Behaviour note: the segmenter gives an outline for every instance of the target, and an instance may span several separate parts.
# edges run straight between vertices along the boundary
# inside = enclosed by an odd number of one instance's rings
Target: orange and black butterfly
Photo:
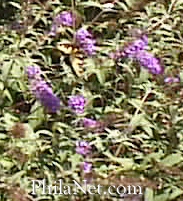
[[[60,51],[62,57],[63,55],[64,57],[64,62],[70,67],[72,72],[78,77],[82,77],[85,71],[84,66],[84,57],[85,57],[83,52],[76,46],[70,43],[60,43],[62,42],[58,43],[57,42],[56,49]]]

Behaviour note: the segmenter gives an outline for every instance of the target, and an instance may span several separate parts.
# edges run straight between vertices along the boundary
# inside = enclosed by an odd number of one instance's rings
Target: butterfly
[[[64,57],[64,61],[71,69],[73,73],[74,74],[78,77],[82,77],[85,71],[84,66],[84,55],[82,51],[76,46],[72,44],[68,43],[57,43],[56,47],[57,51],[58,49]]]

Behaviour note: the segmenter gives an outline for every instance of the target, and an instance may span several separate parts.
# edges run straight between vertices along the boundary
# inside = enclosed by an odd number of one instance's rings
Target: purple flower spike
[[[39,66],[28,66],[26,70],[26,72],[28,76],[29,79],[34,79],[40,77],[41,73],[41,70]]]
[[[63,26],[73,26],[73,24],[75,20],[75,19],[72,13],[67,11],[65,11],[61,13],[60,16],[60,20]]]
[[[71,96],[68,101],[68,105],[76,114],[80,114],[84,113],[84,112],[86,101],[84,97],[85,96],[79,95],[74,95],[76,96]]]
[[[76,20],[75,16],[73,15],[71,11],[63,11],[54,18],[51,28],[51,31],[49,33],[50,36],[55,36],[57,32],[57,30],[60,26],[71,27],[72,27]]]
[[[87,39],[82,43],[84,44],[81,44],[81,46],[85,53],[89,56],[91,56],[95,54],[96,52],[96,45],[95,47],[96,41],[95,40]]]
[[[138,53],[141,51],[146,49],[148,45],[148,39],[147,35],[142,35],[141,37],[130,44],[126,47],[125,47],[123,51],[123,55],[127,57],[133,57]]]
[[[62,12],[56,16],[54,20],[54,24],[58,25],[67,26],[71,27],[73,24],[75,20],[75,18],[72,13],[73,12],[68,11],[64,11]]]
[[[84,141],[79,141],[81,142],[76,142],[76,151],[77,153],[85,156],[91,153],[92,148],[89,143]]]
[[[41,71],[39,67],[37,66],[29,66],[26,71],[27,73],[30,84],[31,89],[33,93],[35,96],[48,111],[50,113],[56,113],[60,108],[60,102],[59,98],[55,96],[52,90],[47,84],[41,77]]]
[[[46,82],[42,80],[33,80],[31,83],[32,92],[33,92],[36,97],[41,103],[48,111],[50,113],[56,113],[60,108],[60,99],[53,93],[52,89],[48,86]]]
[[[96,52],[96,42],[91,33],[87,30],[83,28],[80,28],[76,33],[76,40],[79,45],[88,56],[94,55]]]
[[[139,62],[140,65],[149,70],[150,73],[155,74],[162,74],[164,71],[164,69],[160,62],[160,59],[159,59],[155,57],[150,53],[146,51],[143,51],[139,52],[139,53],[135,55],[134,59]]]
[[[83,126],[87,128],[93,128],[99,125],[99,122],[95,120],[88,118],[84,118],[83,121]]]
[[[86,38],[91,39],[93,38],[92,34],[86,29],[84,28],[80,28],[76,33],[76,40],[80,41],[84,41]]]
[[[91,173],[92,171],[92,163],[87,162],[83,162],[82,166],[80,167],[83,169],[84,173]]]
[[[141,51],[145,50],[147,48],[148,44],[148,39],[147,35],[142,35],[141,37],[136,40],[132,42],[122,49],[120,49],[113,53],[110,53],[109,57],[112,59],[118,60],[118,59],[126,57],[129,58],[135,57],[134,56]]]
[[[110,53],[109,57],[115,60],[119,60],[121,58],[132,58],[132,59],[137,61],[140,65],[149,70],[150,73],[155,74],[161,74],[164,72],[164,68],[161,64],[160,59],[159,59],[155,57],[150,53],[146,51],[146,49],[148,45],[148,39],[147,35],[143,34],[145,35],[141,35],[141,37],[127,45],[127,46],[120,50],[120,49],[118,50],[114,53]]]

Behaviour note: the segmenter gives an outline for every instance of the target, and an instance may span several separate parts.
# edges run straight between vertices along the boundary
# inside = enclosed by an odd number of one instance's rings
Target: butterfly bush
[[[99,125],[99,122],[95,120],[88,118],[84,118],[82,122],[84,127],[89,128],[91,128]]]
[[[142,35],[141,37],[134,41],[129,44],[125,47],[116,51],[115,53],[111,53],[110,56],[113,59],[117,60],[123,58],[121,57],[126,57],[130,58],[135,57],[136,54],[141,51],[146,49],[148,45],[148,39],[147,35],[143,34],[145,35]]]
[[[0,104],[1,112],[0,128],[2,135],[1,139],[2,165],[0,174],[3,181],[0,196],[4,201],[11,200],[26,200],[31,184],[30,178],[35,180],[40,179],[45,175],[51,185],[62,176],[67,185],[72,187],[74,178],[80,181],[86,180],[88,184],[103,184],[105,189],[116,182],[116,186],[121,182],[141,185],[144,196],[116,194],[110,198],[110,195],[98,195],[92,196],[81,192],[75,196],[69,196],[78,201],[91,200],[116,200],[120,199],[141,200],[149,197],[149,193],[153,195],[151,200],[159,200],[164,201],[168,199],[183,201],[182,186],[182,149],[183,145],[182,130],[182,99],[183,93],[180,76],[183,72],[183,52],[181,46],[182,25],[181,21],[183,6],[178,0],[171,1],[135,0],[118,1],[114,0],[90,1],[83,0],[73,1],[62,0],[52,1],[45,0],[39,1],[22,1],[12,0],[25,9],[15,9],[17,14],[11,16],[6,19],[2,16],[0,20],[0,37],[2,42],[0,69]],[[40,121],[29,121],[33,113],[34,119],[39,119],[39,112],[34,113],[31,109],[31,105],[26,99],[30,93],[46,112],[53,115],[45,115],[46,122]],[[59,98],[44,77],[44,71],[62,95],[66,106],[62,105]],[[24,73],[27,75],[29,92],[22,94],[21,89],[27,84],[22,74],[22,63],[28,63]],[[43,198],[41,191],[37,190],[37,196],[29,195],[30,200]],[[63,195],[57,196],[48,195],[56,201],[68,199]],[[15,181],[11,180],[20,170],[24,170],[21,177]],[[139,68],[154,75],[153,76],[139,75]],[[147,155],[152,153],[156,155],[155,159],[147,162]],[[116,40],[123,45],[115,51],[109,54],[112,49],[116,48]],[[89,108],[85,93],[93,101]],[[39,63],[41,67],[34,65],[28,66],[30,62]],[[165,61],[167,65],[165,73],[163,63],[159,58]],[[123,62],[125,69],[120,69],[119,62]],[[27,134],[32,139],[22,141]],[[140,27],[144,30],[134,30],[135,26]],[[13,167],[13,171],[9,171],[12,165],[19,168]],[[16,138],[16,142],[11,140],[10,137]],[[66,190],[64,194],[68,194],[70,189]],[[157,57],[153,52],[159,52]],[[159,180],[164,185],[158,185]],[[151,41],[151,48],[147,41]],[[79,94],[79,91],[83,91],[83,95]],[[135,74],[134,67],[138,68]],[[53,187],[51,190],[60,190]],[[13,162],[8,165],[6,161]],[[21,184],[22,179],[25,185]]]
[[[76,153],[80,154],[85,156],[90,154],[92,149],[92,148],[88,142],[84,141],[78,141],[80,142],[76,142]]]
[[[39,66],[28,66],[26,70],[27,75],[29,79],[33,79],[40,78],[41,74],[41,70]]]
[[[80,154],[86,157],[86,156],[91,154],[92,150],[92,148],[90,144],[88,142],[84,141],[78,141],[80,142],[76,142],[76,153]],[[92,163],[89,163],[85,161],[85,163],[84,161],[81,165],[81,169],[82,169],[84,173],[91,173],[92,169]]]
[[[155,74],[162,74],[164,71],[164,67],[162,66],[159,58],[154,57],[154,55],[146,51],[140,51],[139,53],[135,55],[134,59],[142,66],[147,69],[150,73]]]
[[[82,126],[87,129],[88,129],[93,132],[100,132],[104,131],[104,130],[106,126],[104,122],[95,120],[88,118],[84,118],[82,121]]]
[[[63,26],[72,26],[75,20],[75,19],[71,11],[63,11],[63,12],[56,16],[54,20],[55,23]]]
[[[88,30],[84,28],[79,28],[81,29],[77,30],[75,37],[76,37],[76,40],[80,47],[88,56],[91,56],[95,54],[96,52],[96,41],[93,37],[93,36]]]
[[[135,57],[135,55],[142,51],[146,49],[148,45],[148,39],[147,35],[142,35],[141,37],[130,44],[126,47],[125,47],[123,51],[123,55],[126,57]]]
[[[0,18],[0,44],[2,44],[0,62],[0,138],[1,146],[0,179],[4,182],[0,187],[0,200],[40,200],[49,197],[56,201],[72,199],[76,201],[95,200],[146,200],[175,200],[183,201],[183,168],[182,105],[183,90],[181,85],[183,70],[182,34],[183,30],[182,15],[183,5],[181,0],[135,0],[97,0],[90,1],[82,0],[75,1],[63,0],[51,0],[29,1],[13,0],[17,4],[12,4],[12,12],[3,13]],[[49,195],[43,196],[40,190],[36,189],[36,195],[29,193],[32,180],[46,178],[46,183],[53,184],[60,178],[66,177],[62,179],[68,186],[73,187],[73,178],[80,182],[84,179],[91,185],[103,184],[104,190],[115,183],[116,187],[123,183],[142,186],[143,196],[114,193],[115,195],[91,195],[81,192],[68,198],[64,195],[69,194],[69,188],[65,189],[63,195],[56,196]],[[52,115],[41,114],[31,110],[31,104],[28,100],[30,93],[44,111]],[[52,88],[53,84],[62,95],[64,100],[68,100],[65,107]],[[58,189],[53,186],[46,189],[46,194],[55,194]],[[3,0],[3,10],[8,10],[9,1]],[[139,74],[139,67],[154,76],[147,76],[143,73]],[[116,48],[116,42],[123,45],[110,54],[107,53]],[[52,81],[50,85],[44,77],[45,73]],[[22,68],[23,63],[28,66],[23,73]],[[28,65],[32,62],[40,64],[40,66]],[[93,103],[88,107],[88,96]],[[153,160],[147,160],[148,154],[152,156]],[[160,59],[164,60],[167,67],[164,66]],[[30,90],[24,94],[24,87]],[[20,178],[15,179],[19,173],[21,172]],[[13,7],[21,7],[26,9],[17,9]],[[46,121],[35,121],[43,118]],[[135,30],[135,26],[142,28]],[[134,67],[138,68],[134,74]],[[24,80],[24,73],[28,80]],[[30,119],[34,115],[34,121]],[[154,52],[160,53],[156,56]],[[123,66],[118,63],[123,62]],[[124,70],[119,68],[124,66]]]
[[[84,173],[91,173],[92,171],[92,163],[87,162],[83,162],[81,165],[81,169],[82,168]]]
[[[142,36],[133,42],[132,42],[121,50],[117,50],[115,53],[111,53],[109,56],[113,59],[118,60],[121,58],[131,58],[135,61],[136,61],[143,67],[147,69],[150,73],[155,74],[161,74],[164,72],[164,68],[161,64],[160,59],[153,56],[154,55],[147,51],[146,51],[148,44],[148,39],[147,35],[142,35]]]
[[[54,94],[52,90],[45,81],[41,78],[40,73],[41,75],[41,71],[39,67],[29,66],[27,69],[27,73],[30,85],[30,87],[37,100],[39,100],[43,106],[47,109],[48,112],[52,113],[56,113],[60,108],[60,99]]]
[[[51,25],[51,30],[49,34],[55,36],[58,28],[61,26],[72,27],[75,22],[76,18],[75,17],[72,13],[71,11],[64,11],[62,12],[56,16],[53,20],[52,27]]]
[[[86,101],[85,97],[81,95],[74,95],[76,96],[71,96],[68,101],[68,106],[71,110],[77,114],[81,114],[84,113],[84,112]]]

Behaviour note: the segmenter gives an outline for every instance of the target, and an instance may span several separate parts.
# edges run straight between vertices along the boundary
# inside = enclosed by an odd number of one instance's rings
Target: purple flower
[[[93,38],[92,40],[90,39],[84,39],[86,40],[81,43],[81,47],[88,56],[91,56],[95,54],[96,52],[96,45],[95,47],[96,42]]]
[[[80,114],[84,113],[84,112],[86,101],[84,97],[85,96],[79,95],[74,95],[76,96],[71,96],[68,101],[68,105],[76,114]]]
[[[51,28],[51,31],[49,33],[50,36],[56,36],[57,30],[57,25],[53,24]]]
[[[51,28],[51,32],[50,30],[49,35],[55,36],[58,28],[61,26],[72,27],[75,22],[76,18],[75,17],[72,13],[71,11],[63,11],[54,18],[53,23]]]
[[[93,37],[91,33],[86,29],[84,28],[80,28],[76,33],[76,40],[80,41],[84,41],[86,39],[92,39]]]
[[[124,57],[132,58],[133,57],[141,51],[145,50],[147,48],[148,44],[148,39],[147,35],[142,35],[141,37],[136,40],[132,42],[122,49],[120,49],[113,53],[110,53],[110,58],[117,60]]]
[[[77,142],[76,145],[76,151],[77,153],[85,156],[91,153],[92,147],[88,144],[90,143],[83,141],[79,141],[81,142]]]
[[[131,43],[123,49],[123,55],[127,57],[131,57],[130,58],[135,56],[135,55],[141,51],[146,49],[148,45],[148,39],[147,35],[142,35],[140,38]]]
[[[133,57],[137,62],[139,62],[140,65],[147,69],[153,74],[162,74],[164,71],[164,69],[160,62],[160,59],[159,59],[155,57],[150,53],[146,51],[141,51]]]
[[[95,54],[96,52],[96,41],[93,37],[91,33],[86,29],[82,28],[80,28],[76,33],[75,38],[76,36],[76,40],[79,45],[83,50],[86,54],[90,56]]]
[[[52,90],[47,84],[44,80],[32,80],[31,83],[31,88],[33,93],[36,97],[41,103],[48,111],[48,112],[52,113],[56,113],[60,108],[60,99],[54,94]]]
[[[27,69],[27,73],[30,84],[31,89],[33,93],[35,96],[48,111],[48,112],[52,113],[56,113],[60,108],[60,102],[59,98],[55,95],[54,94],[52,90],[47,84],[41,77],[41,71],[39,67],[35,66],[29,66]]]
[[[53,23],[54,21],[54,24],[65,26],[72,26],[75,20],[75,18],[72,13],[73,12],[68,11],[64,11],[62,12],[55,17]]]
[[[117,50],[115,53],[111,53],[109,56],[113,59],[118,60],[118,59],[127,57],[128,58],[132,58],[132,59],[137,61],[142,66],[147,69],[153,74],[162,74],[164,71],[164,69],[160,62],[160,59],[159,59],[155,57],[150,53],[146,51],[146,49],[148,45],[148,39],[147,35],[143,34],[145,35],[141,35],[141,37],[136,40],[132,42],[121,50]]]
[[[83,164],[81,166],[82,170],[83,168],[84,173],[91,173],[92,171],[92,163],[87,162],[83,162]]]
[[[91,128],[95,127],[99,125],[99,122],[95,120],[88,118],[84,118],[83,121],[83,126],[87,128]]]
[[[164,80],[164,82],[170,84],[175,83],[179,83],[180,82],[180,78],[178,77],[166,77]]]
[[[41,73],[41,70],[39,66],[28,66],[26,70],[26,72],[28,76],[29,79],[34,79],[40,77]]]

